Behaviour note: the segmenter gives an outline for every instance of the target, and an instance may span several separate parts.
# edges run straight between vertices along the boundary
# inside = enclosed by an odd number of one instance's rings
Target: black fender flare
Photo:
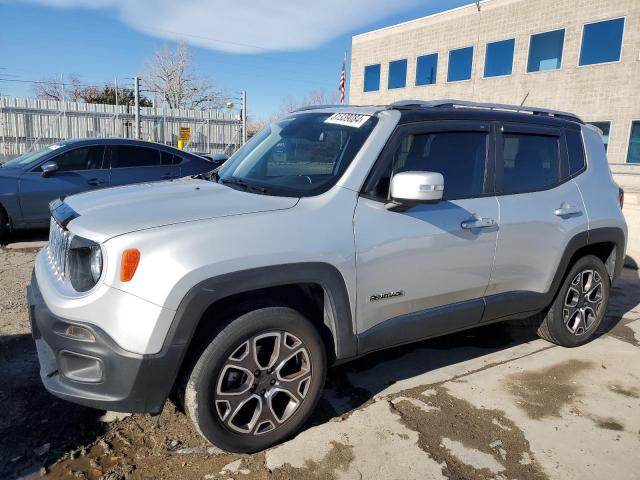
[[[179,305],[165,341],[163,348],[182,346],[188,347],[201,318],[209,307],[216,302],[237,294],[245,293],[265,288],[304,283],[312,283],[319,284],[325,292],[324,324],[328,327],[333,336],[336,359],[353,357],[356,353],[357,344],[348,293],[344,279],[335,266],[326,263],[310,262],[286,264],[256,268],[224,274],[201,281],[190,289]]]

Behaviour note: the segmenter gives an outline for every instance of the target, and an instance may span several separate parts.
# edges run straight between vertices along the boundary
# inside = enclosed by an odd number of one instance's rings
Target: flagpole
[[[339,92],[340,104],[344,106],[346,91],[346,67],[347,55],[347,51],[345,50],[339,84]]]

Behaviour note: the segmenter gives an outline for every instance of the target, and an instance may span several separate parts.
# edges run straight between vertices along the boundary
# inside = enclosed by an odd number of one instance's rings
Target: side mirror
[[[390,196],[391,200],[386,206],[387,210],[398,211],[403,211],[415,205],[425,203],[436,203],[441,201],[444,189],[444,179],[441,173],[433,172],[402,172],[394,175],[391,180],[390,185]]]
[[[58,164],[54,161],[49,161],[44,163],[41,167],[43,177],[46,177],[53,174],[54,173],[58,170]]]
[[[229,156],[225,154],[221,153],[217,153],[219,154],[212,154],[210,157],[212,162],[215,166],[216,168],[220,166],[226,162],[228,160]]]

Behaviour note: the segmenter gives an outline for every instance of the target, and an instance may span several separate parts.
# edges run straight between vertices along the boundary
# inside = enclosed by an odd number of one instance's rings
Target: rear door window
[[[560,180],[560,157],[559,136],[525,132],[507,132],[502,134],[502,152],[500,164],[502,168],[502,194],[513,194],[548,189],[558,184]]]
[[[159,166],[161,160],[159,151],[151,148],[127,145],[118,145],[113,147],[112,146],[111,164],[111,168],[144,167],[155,166]]]
[[[180,157],[177,156],[168,152],[162,151],[160,151],[161,159],[161,165],[172,165],[180,163]]]

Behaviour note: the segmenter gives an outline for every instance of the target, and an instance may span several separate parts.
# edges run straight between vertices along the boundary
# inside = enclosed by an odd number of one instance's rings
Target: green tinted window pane
[[[374,91],[378,91],[380,87],[380,63],[375,65],[370,65],[365,67],[364,78],[364,91],[367,92]]]
[[[460,48],[462,49],[452,50],[449,53],[449,62],[447,78],[447,82],[466,80],[471,79],[473,55],[473,47]]]
[[[587,65],[619,61],[621,52],[624,26],[624,18],[621,18],[584,25],[579,65]]]
[[[533,72],[557,69],[561,67],[565,31],[565,29],[537,34],[531,36],[530,41],[529,54],[527,72]]]
[[[633,121],[632,124],[627,157],[627,162],[632,163],[640,163],[640,121]]]
[[[602,131],[602,137],[605,148],[605,150],[607,149],[609,141],[610,130],[611,122],[587,122],[590,124],[597,127],[598,128]]]
[[[437,71],[438,53],[426,55],[417,57],[416,72],[416,85],[430,85],[436,83]]]
[[[407,63],[407,59],[393,61],[389,63],[389,70],[388,87],[389,89],[402,88],[406,87]]]
[[[514,53],[515,39],[507,39],[509,40],[500,41],[487,44],[486,49],[484,72],[484,77],[489,77],[510,75],[512,71]]]

